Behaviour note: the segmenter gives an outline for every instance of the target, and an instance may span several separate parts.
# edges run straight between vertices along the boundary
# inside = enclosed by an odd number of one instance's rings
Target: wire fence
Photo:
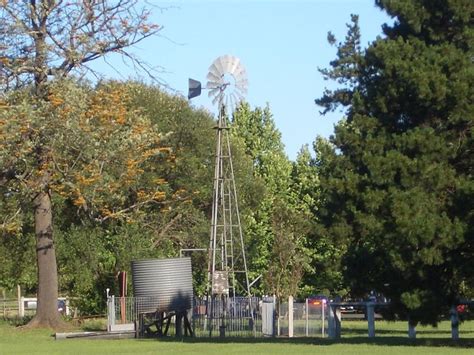
[[[5,299],[7,298],[0,299],[0,317],[3,317],[5,319],[16,318],[31,317],[36,314],[37,304],[37,297],[23,297],[23,296],[18,299]],[[64,297],[58,297],[58,311],[60,314],[69,316],[74,313],[72,308],[71,310],[69,303],[69,299]]]
[[[247,337],[262,336],[262,318],[260,310],[261,299],[254,297],[250,298],[246,297],[231,297],[227,299],[215,299],[209,300],[195,298],[192,319],[193,330],[196,337]]]
[[[292,303],[292,313],[289,307],[290,303],[286,302],[280,303],[278,308],[277,323],[277,328],[276,335],[281,336],[308,337],[324,337],[327,332],[327,308],[326,304],[313,304],[305,300],[305,302],[296,302]]]
[[[260,309],[259,304],[261,300],[255,297],[232,297],[225,299],[214,299],[210,300],[195,298],[193,302],[193,308],[188,313],[188,318],[192,326],[194,337],[218,337],[222,336],[231,337],[246,337],[261,336],[262,330]],[[148,322],[147,328],[165,318],[174,312],[157,312],[158,304],[158,299],[151,297],[117,297],[111,296],[108,300],[108,329],[112,331],[126,329],[123,325],[134,325],[144,321]],[[175,319],[172,319],[165,328],[171,333],[175,331]]]

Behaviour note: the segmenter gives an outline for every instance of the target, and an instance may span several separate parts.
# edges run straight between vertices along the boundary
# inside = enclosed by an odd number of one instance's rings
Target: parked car
[[[328,296],[320,295],[316,295],[308,297],[308,305],[309,309],[311,309],[316,312],[319,312],[323,310],[326,312],[328,307],[328,303],[331,301],[326,297]]]
[[[342,313],[356,313],[356,308],[354,306],[350,305],[344,305],[346,306],[341,306],[340,309]],[[350,302],[352,301],[348,301],[346,302]]]
[[[456,309],[459,314],[461,314],[468,313],[469,311],[469,306],[466,304],[460,304],[458,305],[457,305]]]
[[[328,301],[329,302],[328,298],[324,295],[316,295],[308,297],[308,303],[309,305],[318,306],[327,305]]]

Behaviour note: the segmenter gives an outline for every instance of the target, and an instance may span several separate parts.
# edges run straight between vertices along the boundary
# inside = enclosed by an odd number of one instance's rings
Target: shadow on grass
[[[158,341],[165,342],[203,343],[210,343],[219,344],[234,343],[257,344],[261,343],[272,344],[291,344],[329,346],[339,344],[355,345],[360,344],[365,344],[383,346],[399,346],[442,347],[465,348],[474,348],[474,338],[453,340],[444,338],[426,338],[410,339],[405,336],[378,337],[370,339],[366,336],[354,336],[335,340],[331,339],[311,338],[244,338],[240,337],[228,338],[175,338],[171,337],[163,338],[159,338]]]

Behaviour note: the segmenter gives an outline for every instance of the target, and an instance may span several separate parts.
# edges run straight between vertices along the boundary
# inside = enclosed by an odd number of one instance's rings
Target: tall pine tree
[[[410,319],[411,323],[436,323],[473,283],[473,208],[474,193],[473,170],[474,70],[472,58],[474,2],[467,0],[452,1],[404,0],[379,0],[375,3],[395,19],[393,25],[384,25],[384,37],[376,40],[364,51],[360,50],[357,17],[353,17],[345,43],[338,44],[338,58],[331,63],[331,68],[321,72],[327,77],[345,85],[337,91],[328,91],[315,102],[330,111],[339,105],[347,106],[347,118],[337,125],[332,142],[336,148],[331,159],[332,168],[322,171],[321,182],[325,204],[321,214],[321,225],[326,232],[346,244],[347,250],[343,259],[346,279],[356,295],[375,289],[390,298],[395,312]]]

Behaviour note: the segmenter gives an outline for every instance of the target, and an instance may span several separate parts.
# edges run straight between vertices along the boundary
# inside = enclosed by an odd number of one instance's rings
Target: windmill
[[[250,289],[244,243],[234,173],[227,117],[232,114],[233,110],[247,92],[247,84],[246,71],[238,58],[229,55],[225,55],[218,58],[210,65],[205,89],[209,91],[208,95],[212,99],[212,103],[218,107],[218,119],[216,129],[216,145],[215,166],[213,184],[213,196],[211,226],[208,255],[208,300],[212,300],[207,308],[210,336],[212,333],[213,319],[221,319],[219,326],[220,332],[225,331],[224,321],[231,302],[235,302],[235,298],[239,292],[244,292],[250,298]],[[189,99],[200,95],[202,88],[200,82],[189,78]],[[221,300],[220,307],[213,301],[217,299]]]

